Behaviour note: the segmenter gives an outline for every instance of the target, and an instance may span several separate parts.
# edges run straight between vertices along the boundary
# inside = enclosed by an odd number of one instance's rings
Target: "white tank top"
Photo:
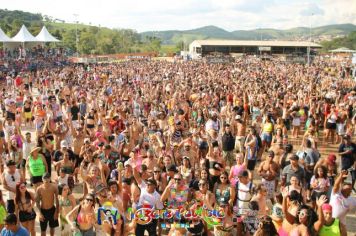
[[[4,174],[5,180],[7,184],[10,188],[16,188],[16,183],[20,182],[21,176],[18,169],[17,168],[14,174],[7,173],[9,172],[7,171],[5,171]],[[6,191],[8,192],[7,197],[8,195],[8,200],[16,198],[15,197],[15,193],[14,193],[10,191]]]

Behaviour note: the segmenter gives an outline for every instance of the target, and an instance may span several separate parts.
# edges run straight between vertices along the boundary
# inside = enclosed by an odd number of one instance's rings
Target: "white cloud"
[[[0,0],[0,7],[12,10],[22,10],[52,16],[70,22],[74,22],[74,13],[79,14],[78,21],[114,28],[130,28],[138,30],[139,32],[148,30],[189,29],[209,25],[215,25],[230,30],[265,28],[278,28],[283,29],[302,26],[309,27],[310,22],[315,26],[340,23],[356,23],[356,0],[350,0],[227,0],[114,0],[99,1],[95,0],[64,0],[60,1],[26,0]],[[315,13],[311,18],[310,13]]]

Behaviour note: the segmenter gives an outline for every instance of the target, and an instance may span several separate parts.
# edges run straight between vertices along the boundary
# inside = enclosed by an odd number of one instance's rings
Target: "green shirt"
[[[42,159],[40,155],[38,155],[37,160],[33,159],[32,155],[30,155],[29,158],[29,167],[31,175],[35,177],[42,176],[45,172],[45,164],[44,164]]]

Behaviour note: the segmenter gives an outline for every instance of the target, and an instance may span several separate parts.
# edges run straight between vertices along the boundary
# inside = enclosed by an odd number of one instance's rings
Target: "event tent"
[[[27,29],[25,25],[22,25],[21,29],[20,30],[11,40],[13,42],[23,42],[21,43],[30,42],[38,42],[38,41]]]
[[[40,32],[35,38],[36,38],[38,42],[57,42],[61,41],[57,39],[49,33],[45,26],[44,25]]]
[[[356,53],[356,50],[352,50],[348,48],[342,47],[337,49],[331,50],[328,52],[337,53]]]
[[[0,42],[11,42],[12,40],[5,34],[1,28],[0,29]]]

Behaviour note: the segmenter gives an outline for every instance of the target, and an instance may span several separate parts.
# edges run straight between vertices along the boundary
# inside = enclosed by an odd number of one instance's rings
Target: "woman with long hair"
[[[79,232],[84,236],[95,236],[96,234],[94,230],[94,226],[96,225],[96,215],[94,210],[95,208],[95,196],[91,194],[88,194],[83,201],[67,214],[66,219],[71,225],[72,231],[75,232]]]
[[[9,149],[8,147],[9,153],[9,158],[16,162],[16,168],[18,169],[22,169],[21,173],[21,177],[24,179],[25,178],[24,173],[24,169],[22,166],[22,161],[23,157],[22,148],[19,144],[16,138],[13,137],[9,143]]]
[[[278,234],[272,220],[272,218],[266,215],[260,218],[260,220],[257,231],[255,232],[254,236],[278,236]]]
[[[290,236],[316,236],[318,232],[324,223],[324,217],[321,206],[327,201],[325,194],[319,198],[316,203],[318,207],[318,216],[311,207],[303,204],[300,204],[297,211],[295,215],[290,212],[287,208],[287,202],[288,190],[284,188],[283,193],[283,203],[282,207],[285,218],[285,222],[286,221],[293,226],[287,228],[286,230],[284,223],[283,226],[283,233],[279,232],[281,236],[282,235],[286,235],[289,233]]]
[[[35,236],[36,235],[35,230],[35,224],[36,214],[34,210],[35,201],[35,197],[33,193],[29,192],[26,187],[25,183],[21,182],[20,182],[16,184],[16,195],[15,200],[16,212],[18,216],[18,218],[22,225],[24,227],[30,232],[31,236]]]
[[[71,194],[69,186],[65,184],[60,184],[58,187],[59,196],[60,212],[60,218],[61,232],[61,236],[70,236],[72,232],[69,224],[67,220],[66,219],[66,215],[76,206],[76,202],[74,196]]]
[[[320,166],[314,170],[314,174],[311,179],[310,183],[312,190],[311,198],[312,202],[313,209],[315,209],[316,205],[316,201],[319,197],[323,195],[327,195],[330,185],[329,179],[327,175],[327,168],[324,166]]]
[[[214,191],[216,202],[218,206],[227,204],[231,206],[233,206],[233,204],[235,197],[235,193],[234,188],[230,186],[230,183],[228,179],[228,174],[225,170],[224,172],[222,172],[218,181],[215,185],[214,187]]]

